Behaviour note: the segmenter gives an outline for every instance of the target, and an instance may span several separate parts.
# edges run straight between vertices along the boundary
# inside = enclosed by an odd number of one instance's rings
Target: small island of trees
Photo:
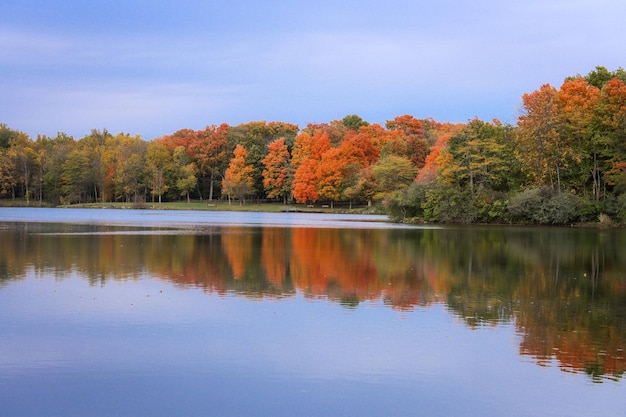
[[[354,114],[322,125],[310,123],[303,129],[292,123],[256,121],[238,125],[211,125],[202,130],[183,129],[147,142],[140,136],[96,130],[78,140],[61,132],[55,137],[39,135],[35,139],[4,124],[0,125],[0,202],[7,204],[40,205],[117,202],[211,201],[269,201],[349,207],[359,206],[388,213],[394,220],[408,222],[556,224],[593,223],[626,225],[626,70],[610,71],[600,66],[585,76],[568,77],[558,89],[548,84],[522,96],[522,110],[515,126],[476,118],[465,123],[449,123],[403,115],[387,121],[385,125],[371,124]]]

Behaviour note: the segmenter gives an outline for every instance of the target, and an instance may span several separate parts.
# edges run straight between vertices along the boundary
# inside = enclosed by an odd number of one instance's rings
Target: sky
[[[559,87],[567,76],[590,73],[598,64],[612,71],[626,66],[626,3],[622,0],[385,0],[299,0],[205,0],[3,0],[0,5],[0,121],[35,138],[38,134],[54,136],[61,131],[78,139],[97,129],[140,135],[148,140],[185,128],[198,129],[223,123],[234,125],[260,120],[296,123],[302,128],[308,123],[326,123],[354,113],[371,123],[382,123],[404,114],[446,122],[466,122],[476,117],[489,122],[494,118],[514,125],[521,111],[521,96],[547,83]]]

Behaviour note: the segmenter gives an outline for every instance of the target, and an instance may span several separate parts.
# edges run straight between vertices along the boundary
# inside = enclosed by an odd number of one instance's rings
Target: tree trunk
[[[209,197],[209,201],[211,201],[213,200],[214,182],[214,175],[212,172],[210,175],[210,186]]]

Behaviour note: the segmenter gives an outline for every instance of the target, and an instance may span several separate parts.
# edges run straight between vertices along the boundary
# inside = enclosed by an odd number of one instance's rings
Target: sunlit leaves
[[[246,158],[249,152],[241,145],[237,145],[233,153],[233,157],[230,162],[229,166],[225,173],[222,183],[222,188],[224,193],[228,194],[229,199],[234,197],[240,200],[240,203],[245,203],[246,197],[254,193],[254,188],[253,165],[247,163]]]
[[[285,200],[291,189],[291,185],[293,180],[293,171],[291,167],[290,155],[284,137],[274,141],[268,145],[268,153],[262,162],[265,167],[263,171],[263,184],[268,198],[278,198],[282,197]]]

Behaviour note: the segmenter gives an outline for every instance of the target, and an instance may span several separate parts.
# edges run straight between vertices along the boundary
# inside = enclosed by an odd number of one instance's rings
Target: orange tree
[[[293,172],[290,163],[290,155],[283,136],[268,145],[268,152],[262,162],[265,167],[263,171],[263,184],[268,198],[278,198],[282,197],[286,204],[287,197],[291,189],[291,184],[293,180]]]
[[[226,170],[222,184],[222,191],[227,194],[230,202],[232,197],[238,198],[240,202],[245,204],[245,197],[254,193],[254,180],[253,173],[254,169],[252,164],[245,163],[249,152],[241,145],[236,145],[234,152],[234,156],[231,160],[229,166]]]

